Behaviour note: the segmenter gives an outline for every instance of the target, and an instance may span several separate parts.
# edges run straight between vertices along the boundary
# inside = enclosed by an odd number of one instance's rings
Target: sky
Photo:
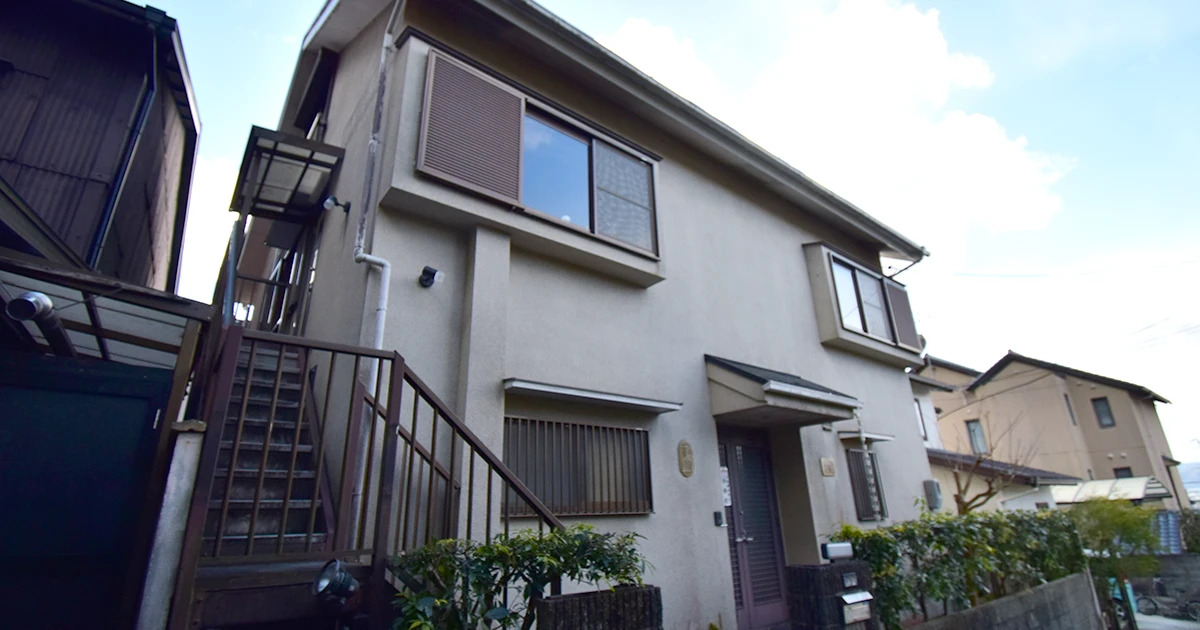
[[[547,7],[660,82],[931,251],[931,256],[896,278],[908,284],[917,320],[932,355],[984,370],[1009,350],[1147,386],[1174,402],[1158,409],[1176,459],[1200,462],[1200,281],[1200,25],[1200,1],[977,0],[746,0],[733,6],[723,0],[543,0]],[[207,302],[229,230],[229,199],[250,124],[274,128],[304,33],[321,5],[320,0],[157,0],[153,3],[179,21],[203,126],[186,236],[181,294]]]

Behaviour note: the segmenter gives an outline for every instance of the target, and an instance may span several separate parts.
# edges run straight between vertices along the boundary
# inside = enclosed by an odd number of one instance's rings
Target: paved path
[[[1136,617],[1139,630],[1200,630],[1200,623],[1182,619],[1159,616],[1150,616],[1137,613]]]

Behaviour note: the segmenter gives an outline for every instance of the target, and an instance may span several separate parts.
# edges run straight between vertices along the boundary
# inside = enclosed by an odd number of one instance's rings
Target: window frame
[[[923,441],[928,441],[929,436],[919,398],[913,397],[914,403],[917,415],[920,431]]]
[[[1106,396],[1092,398],[1091,400],[1093,411],[1096,416],[1099,428],[1104,429],[1114,428],[1116,425],[1115,417],[1110,402]],[[1107,415],[1109,422],[1106,425],[1101,417],[1100,411],[1097,405],[1101,400],[1104,406],[1107,410]]]
[[[658,202],[659,156],[603,128],[585,117],[555,104],[535,91],[458,51],[436,42],[421,38],[429,47],[426,64],[417,152],[416,172],[502,205],[507,209],[545,223],[566,227],[574,232],[654,262],[660,262],[661,245],[659,241]],[[435,65],[443,62],[453,64],[508,93],[520,101],[520,153],[523,149],[525,116],[531,109],[536,111],[542,121],[558,128],[567,127],[573,135],[588,136],[589,156],[589,181],[593,179],[591,154],[594,141],[599,140],[649,166],[651,171],[650,194],[653,201],[650,222],[653,250],[646,250],[595,232],[590,228],[585,230],[546,213],[526,206],[523,199],[524,159],[520,157],[516,197],[499,193],[437,167],[428,165],[425,160],[429,132],[430,84]],[[594,215],[594,186],[589,182],[589,213]]]
[[[980,456],[986,456],[991,454],[987,444],[985,431],[980,419],[967,419],[965,422],[968,438],[969,445],[973,455]],[[972,431],[972,426],[978,427],[978,433],[981,443],[982,449],[977,449]]]
[[[584,494],[577,501],[577,505],[566,511],[550,497],[537,496],[555,516],[575,518],[646,516],[654,513],[654,491],[649,430],[608,423],[558,420],[506,414],[504,418],[504,442],[501,458],[520,479],[525,468],[507,460],[511,448],[508,443],[509,423],[536,423],[543,427],[552,426],[569,429],[573,427],[603,431],[612,430],[642,437],[644,448],[644,458],[640,465],[641,477],[631,475],[630,480],[644,480],[646,491],[644,508],[603,511],[594,509],[606,500],[612,503],[626,502],[632,504],[637,502],[630,494],[634,487],[630,485],[614,488],[610,479],[597,482],[609,496],[595,501],[588,501],[586,488],[592,483],[591,467],[584,465],[588,460],[580,453],[576,453],[572,462],[582,466],[571,473],[576,477],[568,482],[578,483]],[[516,505],[506,504],[504,514],[514,518],[532,517],[536,515],[522,502],[518,501]],[[619,449],[610,438],[604,445],[606,461],[612,462],[627,455],[618,453]],[[517,439],[545,440],[527,426]],[[515,455],[524,456],[522,449],[529,449],[532,445],[527,440],[512,446]],[[573,450],[584,449],[584,440],[577,435],[577,439],[567,444]],[[531,492],[537,493],[537,481],[521,479]],[[605,463],[605,467],[614,468],[617,463]]]
[[[829,267],[829,277],[833,290],[832,295],[837,324],[843,330],[894,347],[917,353],[922,351],[900,341],[895,315],[894,305],[888,293],[887,283],[892,282],[902,287],[903,285],[835,250],[827,244],[823,244],[827,252],[827,263]],[[884,306],[887,323],[892,338],[880,336],[867,330],[866,317],[862,302],[862,294],[859,288],[858,273],[864,273],[878,282]],[[859,330],[847,327],[841,315],[841,300],[838,294],[836,276],[833,269],[838,263],[852,271],[855,297],[863,330]]]
[[[524,123],[525,116],[531,116],[540,122],[585,143],[588,156],[588,202],[589,222],[587,228],[565,221],[558,217],[530,206],[524,200],[525,161],[522,156],[520,168],[521,189],[518,208],[521,212],[541,221],[564,227],[633,253],[658,261],[660,252],[658,218],[658,161],[569,114],[530,95],[518,86],[517,90],[523,97],[521,140],[523,149],[525,128]],[[646,250],[603,234],[596,232],[596,199],[597,184],[595,174],[595,144],[599,140],[645,164],[650,168],[650,194],[652,206],[650,210],[650,223],[652,250]]]
[[[856,517],[859,522],[882,522],[888,519],[888,510],[878,463],[878,454],[869,447],[866,448],[844,448],[847,466],[847,473],[851,486],[851,493],[855,503]],[[865,510],[858,503],[859,493],[855,491],[855,484],[853,471],[854,466],[851,453],[861,453],[868,462],[871,469],[873,479],[864,479],[864,481],[873,484],[875,492],[875,498],[879,504],[879,513],[877,519],[873,510],[871,510],[870,516],[864,516]],[[868,486],[864,493],[870,501],[870,489]]]
[[[1117,467],[1113,468],[1114,479],[1120,479],[1133,478],[1134,476],[1131,467],[1127,466],[1123,467]],[[1122,475],[1122,471],[1129,473],[1125,475]]]

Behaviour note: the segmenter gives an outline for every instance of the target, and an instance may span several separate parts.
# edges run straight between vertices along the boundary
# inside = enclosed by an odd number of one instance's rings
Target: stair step
[[[269,423],[266,418],[253,417],[248,415],[243,421],[244,426],[251,427],[261,427],[265,428]],[[293,420],[284,420],[277,418],[272,422],[275,429],[291,430],[296,428],[297,423]],[[235,430],[238,420],[236,415],[232,415],[227,418],[225,425],[228,428]]]
[[[269,376],[256,376],[252,379],[251,388],[261,388],[272,389],[275,385],[273,374]],[[279,386],[280,392],[299,392],[301,389],[301,383],[290,383],[285,380],[281,379]],[[245,379],[244,375],[236,375],[233,381],[235,386],[245,386]]]
[[[260,471],[257,469],[245,468],[234,469],[234,474],[235,478],[258,478]],[[286,479],[288,475],[286,470],[279,470],[267,469],[263,475],[265,479]],[[315,478],[315,470],[298,470],[293,471],[292,475],[294,479],[311,479]],[[214,472],[214,476],[224,478],[228,476],[229,472],[228,468],[219,468]]]
[[[270,406],[273,399],[269,396],[262,396],[251,393],[250,397],[246,401],[250,404],[265,406]],[[296,408],[300,405],[298,401],[281,399],[275,401],[277,407],[284,408]],[[235,404],[240,406],[243,401],[241,397],[235,398],[231,397],[230,404]]]
[[[254,503],[253,499],[231,499],[228,501],[230,510],[250,510],[254,508]],[[285,502],[281,499],[264,499],[259,500],[259,510],[282,510]],[[313,507],[313,501],[310,499],[292,499],[287,501],[289,510],[305,510]],[[220,499],[213,499],[209,501],[209,509],[220,510],[224,502]],[[320,500],[316,503],[320,506]]]
[[[308,536],[306,532],[298,533],[284,533],[285,544],[295,542],[304,542]],[[256,533],[254,537],[256,545],[263,541],[277,541],[279,537],[278,533],[273,534],[269,533]],[[223,541],[228,542],[245,542],[250,536],[241,533],[240,535],[226,535],[222,537]],[[324,542],[327,537],[327,533],[321,532],[315,532],[311,535],[313,543]],[[202,539],[207,542],[211,542],[216,540],[216,536],[206,536]]]
[[[239,448],[239,452],[250,451],[260,451],[264,449],[261,441],[255,442],[251,442],[243,440],[240,444]],[[273,452],[291,452],[292,446],[291,442],[285,443],[271,442],[269,450]],[[300,444],[296,446],[297,453],[308,453],[313,451],[313,446],[310,444]],[[233,449],[233,440],[221,442],[221,449]]]

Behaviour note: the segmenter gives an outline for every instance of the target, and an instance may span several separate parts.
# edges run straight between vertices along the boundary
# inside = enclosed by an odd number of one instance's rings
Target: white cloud
[[[984,368],[1009,349],[1149,386],[1177,403],[1159,407],[1177,456],[1200,460],[1200,447],[1189,446],[1197,434],[1184,419],[1200,411],[1200,395],[1192,396],[1187,356],[1200,353],[1200,315],[1200,299],[1184,288],[1200,265],[1184,265],[1188,251],[1110,252],[1036,278],[984,278],[965,275],[969,234],[1001,239],[1015,232],[1042,230],[1065,206],[1053,186],[1071,171],[1077,160],[1037,150],[1036,143],[986,114],[948,108],[954,91],[989,89],[996,77],[987,61],[966,51],[951,51],[940,27],[938,12],[891,0],[843,0],[802,7],[780,1],[771,33],[786,33],[769,59],[730,64],[754,75],[723,81],[702,58],[702,54],[739,54],[730,50],[704,50],[669,27],[634,17],[599,41],[660,82],[700,106],[836,192],[930,248],[934,255],[902,277],[912,288],[920,326],[936,354]],[[1138,332],[1170,314],[1174,319]]]
[[[201,158],[197,160],[192,183],[185,232],[184,249],[182,255],[180,284],[178,293],[184,297],[210,303],[214,285],[225,251],[235,214],[228,211],[233,189],[238,173],[237,163],[225,158]]]

